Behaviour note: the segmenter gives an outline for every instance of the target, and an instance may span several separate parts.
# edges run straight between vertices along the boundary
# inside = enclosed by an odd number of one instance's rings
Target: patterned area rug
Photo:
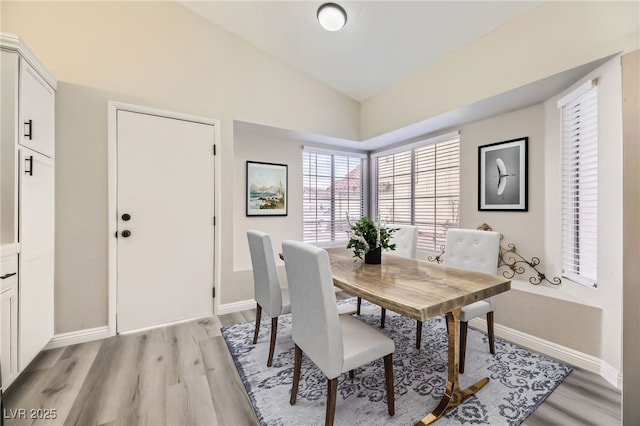
[[[358,369],[353,380],[345,373],[339,378],[335,420],[335,425],[412,425],[435,408],[442,397],[447,378],[447,339],[444,317],[437,317],[424,322],[421,350],[415,348],[415,321],[387,310],[386,326],[381,330],[395,341],[394,360],[395,415],[391,418],[387,412],[383,364],[382,359]],[[508,342],[496,338],[496,355],[489,354],[486,334],[469,328],[465,372],[459,376],[462,389],[485,377],[491,380],[478,392],[438,421],[438,425],[486,424],[495,425],[519,425],[541,404],[572,370],[572,368]],[[324,423],[326,396],[326,377],[307,357],[303,357],[300,385],[296,405],[290,406],[289,401],[293,372],[294,345],[291,336],[291,315],[280,316],[273,366],[266,368],[269,342],[270,319],[262,319],[258,344],[252,345],[254,326],[252,322],[222,328],[222,332],[259,421],[264,425],[319,425]],[[379,327],[380,307],[363,302],[361,320]],[[352,303],[355,308],[354,299],[340,302]]]

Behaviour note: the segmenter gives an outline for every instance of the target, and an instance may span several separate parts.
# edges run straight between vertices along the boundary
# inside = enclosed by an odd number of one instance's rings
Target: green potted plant
[[[374,264],[380,264],[382,249],[395,250],[396,245],[390,242],[391,236],[396,229],[387,227],[383,225],[381,226],[379,221],[376,223],[366,216],[352,224],[347,213],[347,221],[349,228],[349,239],[347,247],[353,249],[354,253],[354,257],[361,259],[364,257],[365,263]]]

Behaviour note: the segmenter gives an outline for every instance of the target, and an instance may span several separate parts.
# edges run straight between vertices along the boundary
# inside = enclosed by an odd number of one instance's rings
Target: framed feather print
[[[528,137],[521,138],[495,143],[478,147],[478,211],[528,211]]]

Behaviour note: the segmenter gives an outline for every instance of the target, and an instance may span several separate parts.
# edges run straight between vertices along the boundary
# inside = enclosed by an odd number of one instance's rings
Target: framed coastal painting
[[[286,216],[288,209],[288,189],[287,180],[288,166],[283,164],[277,164],[251,161],[247,161],[246,166],[246,216]]]
[[[527,153],[528,137],[516,139],[491,144],[478,147],[478,211],[528,211],[528,165]]]

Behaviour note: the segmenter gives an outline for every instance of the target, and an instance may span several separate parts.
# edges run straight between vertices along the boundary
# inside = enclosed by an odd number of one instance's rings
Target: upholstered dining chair
[[[354,317],[345,315],[339,315],[333,285],[332,273],[328,255],[324,249],[300,242],[286,240],[282,242],[287,278],[290,290],[292,314],[292,337],[295,345],[294,356],[294,374],[290,402],[295,405],[299,384],[303,352],[326,375],[328,390],[326,408],[325,425],[332,425],[335,413],[338,376],[349,371],[351,378],[354,369],[383,357],[384,361],[388,411],[389,415],[394,415],[394,403],[392,355],[395,349],[394,342],[379,331]]]
[[[288,288],[281,288],[277,274],[274,254],[270,236],[266,233],[250,229],[247,234],[252,264],[254,284],[254,292],[257,308],[253,344],[256,344],[263,310],[271,317],[271,333],[269,351],[267,363],[268,368],[272,365],[277,333],[278,317],[283,314],[290,313],[290,301]]]
[[[444,260],[445,265],[487,273],[496,274],[498,269],[500,236],[498,232],[467,229],[449,229],[446,238]],[[495,297],[491,297],[462,307],[460,317],[460,339],[459,372],[464,373],[468,321],[478,316],[486,314],[490,354],[495,354],[494,321]]]
[[[396,244],[395,251],[389,251],[389,253],[400,256],[412,258],[416,258],[418,235],[419,227],[411,225],[389,224],[388,227],[391,228],[396,229],[391,237],[391,243]],[[380,328],[384,328],[385,324],[386,312],[386,308],[381,308]],[[357,314],[360,314],[361,302],[361,298],[358,296],[356,310]]]

